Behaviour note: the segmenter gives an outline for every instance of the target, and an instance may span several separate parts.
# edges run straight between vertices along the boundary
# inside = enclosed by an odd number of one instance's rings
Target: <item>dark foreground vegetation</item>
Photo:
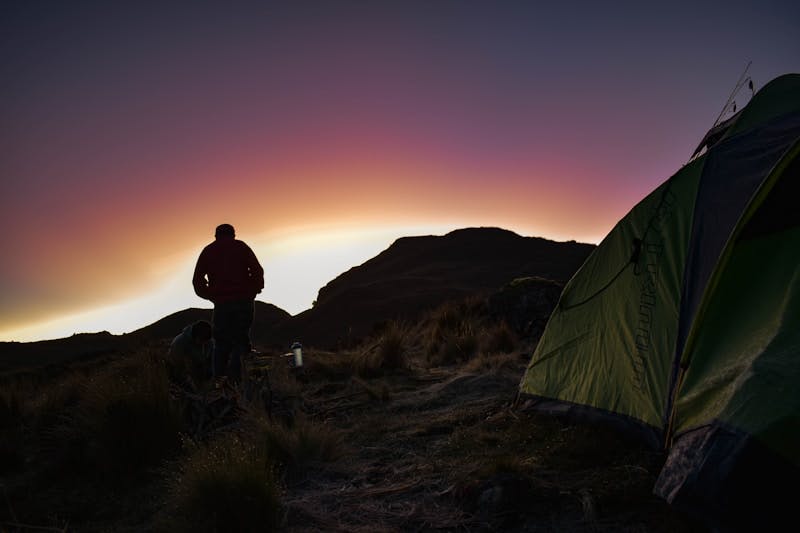
[[[165,361],[166,342],[150,342],[119,356],[64,365],[59,373],[5,376],[0,401],[0,531],[397,531],[603,531],[674,532],[699,531],[698,527],[650,493],[663,456],[606,429],[572,424],[536,413],[516,401],[517,384],[547,315],[546,308],[533,320],[524,320],[502,296],[498,299],[470,299],[445,305],[415,322],[385,322],[357,347],[337,352],[306,349],[303,370],[291,368],[278,353],[251,359],[248,386],[237,390],[208,383],[188,384],[180,367]],[[559,288],[538,280],[538,306],[552,305]],[[256,367],[269,361],[269,390]]]

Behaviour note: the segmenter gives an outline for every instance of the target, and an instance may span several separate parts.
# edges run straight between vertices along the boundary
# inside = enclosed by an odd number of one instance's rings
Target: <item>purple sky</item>
[[[800,3],[783,1],[694,3],[441,1],[355,2],[223,2],[10,2],[0,6],[0,223],[5,230],[0,238],[0,340],[48,338],[70,329],[128,331],[184,307],[205,305],[182,279],[173,293],[164,286],[190,265],[219,222],[232,222],[243,237],[256,243],[269,277],[263,298],[295,313],[309,306],[318,287],[410,231],[433,232],[474,225],[502,226],[522,234],[597,242],[630,207],[680,167],[717,116],[746,64],[757,88],[780,74],[800,71]],[[313,276],[277,268],[292,248],[294,261],[305,260],[299,243],[361,250],[319,263]],[[148,296],[146,313],[118,308],[112,325],[89,313]],[[79,315],[89,318],[56,328],[52,322]],[[736,98],[740,106],[747,102],[747,89]]]

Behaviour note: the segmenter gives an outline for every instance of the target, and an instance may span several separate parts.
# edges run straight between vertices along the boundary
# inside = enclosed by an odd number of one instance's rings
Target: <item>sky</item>
[[[266,288],[257,298],[295,314],[309,308],[324,284],[384,250],[399,236],[442,234],[461,227],[499,226],[523,235],[597,243],[632,206],[686,163],[700,139],[715,121],[745,67],[757,89],[778,75],[800,71],[800,1],[668,2],[598,1],[529,2],[453,0],[237,2],[107,2],[4,0],[0,10],[0,341],[35,341],[94,331],[130,332],[187,307],[212,307],[192,291],[191,276],[197,256],[220,223],[232,223],[265,267]],[[750,96],[746,88],[736,98],[740,108]]]

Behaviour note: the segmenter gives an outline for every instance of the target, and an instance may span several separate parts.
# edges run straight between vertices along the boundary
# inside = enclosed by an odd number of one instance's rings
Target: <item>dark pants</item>
[[[250,329],[252,325],[254,316],[254,300],[248,300],[215,304],[213,315],[213,332],[214,340],[213,361],[214,377],[226,376],[237,383],[241,377],[241,356],[251,350],[250,336]]]

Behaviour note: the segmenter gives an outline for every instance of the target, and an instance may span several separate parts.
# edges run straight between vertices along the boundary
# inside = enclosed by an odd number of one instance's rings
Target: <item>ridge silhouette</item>
[[[487,295],[516,278],[534,276],[564,282],[569,279],[595,246],[574,241],[559,242],[537,237],[524,237],[510,231],[493,227],[456,229],[443,236],[419,236],[399,238],[384,251],[360,265],[352,267],[322,287],[312,308],[293,316],[272,304],[256,301],[255,320],[252,330],[253,343],[257,349],[285,348],[294,340],[302,340],[303,345],[330,348],[357,341],[371,332],[374,326],[391,319],[411,319],[447,301],[473,295]],[[66,338],[32,342],[0,342],[0,372],[110,354],[142,343],[173,338],[185,325],[200,319],[210,319],[211,309],[190,308],[178,311],[130,333],[115,336],[107,332],[77,334]]]

